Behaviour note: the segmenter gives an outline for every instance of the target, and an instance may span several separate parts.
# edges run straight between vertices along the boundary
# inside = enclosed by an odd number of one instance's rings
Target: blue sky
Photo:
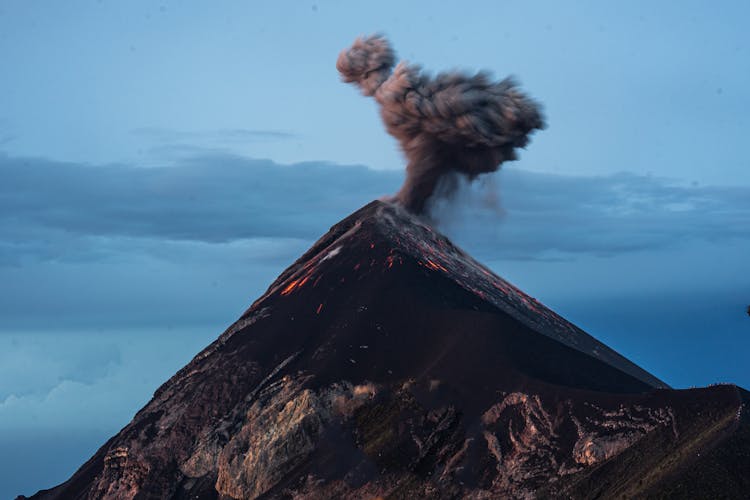
[[[384,132],[374,103],[338,80],[335,58],[359,33],[386,32],[400,56],[434,70],[487,68],[500,78],[511,73],[544,106],[550,128],[537,134],[519,160],[480,184],[462,189],[456,202],[440,208],[442,230],[495,271],[675,387],[732,381],[750,388],[750,372],[745,361],[750,343],[750,319],[743,312],[750,300],[750,167],[744,142],[750,98],[750,51],[744,27],[750,8],[746,2],[579,2],[575,9],[561,2],[473,2],[456,7],[428,2],[49,2],[8,1],[0,4],[0,57],[6,69],[0,79],[0,470],[0,497],[29,493],[63,480],[147,401],[154,389],[232,322],[275,277],[333,223],[370,200],[398,190],[404,163],[394,141]]]

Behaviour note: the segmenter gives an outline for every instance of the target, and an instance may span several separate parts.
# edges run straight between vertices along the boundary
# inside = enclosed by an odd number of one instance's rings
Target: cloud
[[[288,165],[221,154],[194,156],[168,167],[144,168],[123,165],[89,166],[38,159],[0,156],[0,173],[4,181],[0,186],[0,262],[17,264],[30,255],[41,260],[59,258],[66,248],[73,248],[85,238],[98,237],[146,238],[155,240],[221,243],[257,238],[288,238],[313,241],[344,215],[392,190],[402,179],[402,173],[316,162]],[[458,195],[468,199],[436,207],[440,223],[445,232],[482,250],[507,257],[530,259],[556,254],[590,253],[604,255],[660,247],[691,238],[715,240],[748,237],[746,222],[750,216],[750,186],[687,186],[668,180],[624,173],[602,177],[562,176],[509,169],[498,175],[496,186],[466,186]],[[78,257],[94,259],[103,252],[100,245],[84,244],[89,249]],[[486,198],[499,198],[499,204],[487,207]]]
[[[189,131],[155,127],[143,127],[130,130],[130,135],[139,141],[140,145],[139,152],[145,158],[151,158],[159,161],[181,159],[199,155],[227,155],[236,154],[247,147],[260,142],[286,142],[300,139],[300,135],[288,131],[235,128],[230,128],[210,130],[195,130]]]
[[[186,142],[197,143],[208,141],[212,141],[229,143],[254,141],[263,140],[287,140],[299,138],[298,134],[286,131],[272,130],[256,130],[240,128],[234,128],[200,131],[183,131],[164,128],[152,127],[141,127],[130,130],[133,135],[157,141],[166,142]]]
[[[341,216],[376,197],[398,183],[398,173],[378,173],[363,167],[345,167],[321,162],[282,166],[266,160],[251,160],[229,155],[202,155],[183,160],[171,167],[143,168],[122,165],[104,166],[86,166],[40,159],[0,157],[0,172],[4,181],[0,187],[0,226],[3,230],[2,244],[6,255],[40,237],[39,231],[48,231],[57,239],[67,235],[145,237],[173,240],[190,240],[216,243],[258,237],[316,238]]]
[[[61,326],[214,324],[218,328],[236,316],[320,235],[345,215],[398,186],[404,173],[316,162],[288,165],[221,154],[201,154],[165,167],[145,168],[123,165],[88,166],[41,159],[0,156],[0,284],[0,312],[5,328],[57,328]],[[687,186],[663,179],[624,174],[601,177],[558,176],[509,168],[479,184],[463,186],[455,195],[466,199],[436,207],[442,230],[481,261],[491,263],[515,261],[517,270],[529,263],[552,263],[599,257],[634,255],[703,242],[748,248],[750,239],[746,229],[750,214],[750,187]],[[724,268],[738,265],[724,258]]]
[[[30,495],[42,488],[48,488],[65,480],[107,440],[129,421],[137,410],[146,404],[156,389],[216,336],[216,328],[184,328],[173,331],[163,328],[116,330],[102,322],[102,330],[62,330],[39,332],[0,332],[0,468],[0,498],[12,498],[21,493]]]
[[[80,334],[74,332],[64,334],[64,342],[61,335],[0,334],[0,401],[13,398],[44,395],[65,381],[83,384],[91,384],[104,377],[121,364],[121,352],[111,339],[103,335],[90,335],[83,339]],[[28,370],[34,365],[44,369]]]
[[[32,365],[13,364],[2,368],[2,373],[17,384],[3,384],[0,396],[0,422],[3,422],[0,438],[19,431],[36,431],[65,428],[78,430],[95,429],[112,429],[125,424],[137,409],[146,403],[153,391],[211,341],[217,333],[207,329],[183,328],[179,335],[171,335],[166,329],[153,329],[140,331],[109,329],[103,331],[27,332],[18,335],[0,334],[0,345],[8,352],[21,357],[27,354]],[[25,387],[18,381],[34,373],[28,366],[35,366],[48,380],[30,383]]]
[[[53,330],[79,328],[153,326],[209,325],[216,332],[225,327],[262,293],[278,274],[309,247],[311,241],[291,238],[252,238],[223,243],[126,237],[82,237],[72,239],[57,257],[40,260],[35,256],[16,266],[0,266],[0,316],[3,320],[0,333],[7,330]],[[55,244],[45,247],[45,257],[52,253]]]
[[[466,199],[440,204],[434,210],[443,230],[481,258],[500,258],[524,260],[569,258],[583,254],[605,256],[662,248],[694,240],[717,242],[735,240],[748,241],[747,222],[750,218],[750,186],[687,186],[673,180],[623,173],[600,177],[564,176],[507,169],[498,176],[500,188],[464,185],[456,196]]]
[[[299,147],[304,138],[297,133],[285,130],[236,128],[228,128],[197,130],[183,130],[159,127],[140,127],[129,130],[128,138],[132,144],[129,151],[137,153],[138,161],[159,164],[169,163],[199,156],[226,156],[247,154],[256,151],[258,147],[281,147],[285,149],[292,147]]]

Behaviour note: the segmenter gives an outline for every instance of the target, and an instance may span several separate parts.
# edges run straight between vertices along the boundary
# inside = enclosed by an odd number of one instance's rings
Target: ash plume
[[[381,106],[380,113],[388,132],[398,140],[407,159],[406,180],[394,199],[411,211],[421,214],[440,180],[456,173],[473,180],[480,174],[498,170],[503,162],[517,159],[515,149],[524,147],[528,142],[530,133],[545,126],[539,105],[518,90],[516,82],[510,77],[495,83],[485,71],[470,75],[458,72],[439,73],[434,77],[423,73],[420,66],[401,62],[394,68],[396,56],[387,39],[379,35],[358,38],[350,48],[341,52],[336,65],[344,82],[356,84],[365,96],[373,96]]]

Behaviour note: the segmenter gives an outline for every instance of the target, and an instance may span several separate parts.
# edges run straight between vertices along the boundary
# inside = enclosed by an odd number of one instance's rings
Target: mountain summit
[[[65,483],[33,496],[38,499],[103,498],[131,499],[348,498],[507,498],[562,497],[571,498],[652,497],[744,497],[750,490],[750,428],[747,412],[748,392],[731,385],[676,391],[488,270],[419,218],[396,205],[375,201],[338,223],[282,274],[237,321],[155,392],[153,399]]]

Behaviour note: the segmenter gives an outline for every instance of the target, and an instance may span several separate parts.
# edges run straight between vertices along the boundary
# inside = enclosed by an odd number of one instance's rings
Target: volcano
[[[36,499],[114,498],[121,499],[359,498],[548,498],[677,497],[746,498],[750,491],[750,423],[747,410],[750,393],[734,385],[719,385],[701,389],[675,390],[511,285],[452,244],[424,220],[391,203],[375,201],[342,220],[278,277],[238,320],[154,393],[153,399],[65,483],[34,495]]]

